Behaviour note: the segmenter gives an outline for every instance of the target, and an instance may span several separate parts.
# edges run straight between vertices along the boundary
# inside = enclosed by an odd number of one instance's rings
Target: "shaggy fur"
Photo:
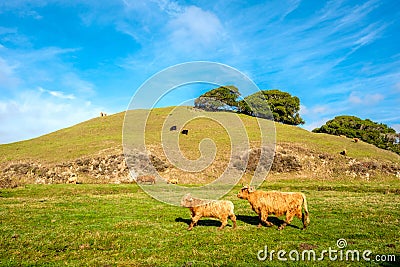
[[[228,223],[228,217],[233,223],[233,228],[236,228],[236,217],[234,213],[234,206],[232,202],[223,200],[215,201],[216,200],[211,201],[203,200],[192,197],[188,194],[183,197],[181,201],[181,206],[189,208],[191,212],[191,222],[189,226],[188,230],[192,230],[193,228],[201,217],[211,217],[216,218],[220,220],[222,224],[218,229],[223,229]]]
[[[306,198],[303,193],[269,191],[267,192],[253,189],[246,186],[239,191],[236,197],[248,200],[253,210],[259,215],[260,221],[258,227],[261,227],[263,222],[268,226],[272,226],[273,224],[267,220],[268,216],[272,214],[278,217],[286,214],[286,221],[277,229],[282,230],[288,223],[289,225],[296,215],[303,223],[303,229],[305,229],[310,223],[309,215]],[[302,205],[304,208],[304,213],[302,213]]]

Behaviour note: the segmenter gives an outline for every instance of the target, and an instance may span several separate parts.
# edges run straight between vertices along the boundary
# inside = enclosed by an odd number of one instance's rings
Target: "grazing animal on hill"
[[[191,212],[191,222],[189,226],[188,230],[192,230],[197,223],[201,217],[210,217],[217,218],[222,222],[221,226],[217,229],[223,229],[228,223],[228,217],[233,223],[233,228],[236,228],[236,217],[234,213],[234,206],[231,201],[221,200],[213,200],[209,201],[196,198],[192,197],[189,193],[182,198],[181,202],[181,206],[189,208]]]
[[[173,125],[175,126],[171,126],[170,129],[170,131],[174,131],[177,130],[177,126]]]
[[[136,178],[136,182],[139,183],[145,184],[146,183],[155,184],[156,182],[156,180],[154,176],[146,175],[142,175],[144,176],[139,176]]]
[[[189,130],[185,129],[180,132],[183,134],[188,135],[188,131]]]
[[[304,230],[309,225],[310,221],[306,198],[303,193],[287,192],[269,191],[253,190],[255,189],[245,186],[238,192],[237,197],[239,198],[248,200],[252,208],[259,216],[260,222],[258,227],[261,227],[263,222],[268,226],[272,226],[273,224],[267,220],[269,215],[272,214],[278,217],[286,214],[286,220],[283,224],[279,226],[278,230],[282,230],[287,224],[290,224],[295,215],[302,221]],[[304,214],[302,211],[302,206],[304,209]]]
[[[359,142],[359,138],[355,138],[353,139],[355,143],[358,143]]]
[[[347,156],[347,151],[345,148],[344,150],[340,152],[340,154],[345,156],[346,154]]]
[[[101,112],[100,112],[100,117],[108,116],[106,115],[108,114]]]

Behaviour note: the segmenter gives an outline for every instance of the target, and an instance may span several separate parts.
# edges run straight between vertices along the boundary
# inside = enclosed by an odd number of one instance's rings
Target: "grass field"
[[[362,183],[349,184],[345,181],[335,181],[327,182],[304,180],[278,179],[264,182],[263,188],[268,185],[268,189],[302,191],[307,195],[312,224],[304,231],[300,230],[301,222],[295,218],[292,227],[288,226],[282,231],[277,231],[277,226],[257,228],[258,220],[247,202],[235,197],[239,187],[234,188],[225,198],[233,201],[238,221],[238,229],[232,229],[232,222],[223,230],[216,230],[220,223],[211,219],[203,218],[191,232],[186,230],[190,221],[189,211],[184,208],[172,206],[158,202],[147,195],[135,184],[121,185],[30,185],[14,189],[0,189],[0,266],[7,266],[218,266],[285,266],[289,264],[295,266],[398,266],[400,259],[400,181],[394,181],[384,187],[381,183],[370,183],[366,186]],[[275,254],[271,260],[260,261],[256,258],[258,252],[267,246],[269,251],[274,250],[297,251],[301,254],[305,250],[315,250],[318,260],[322,251],[330,248],[340,251],[336,245],[336,241],[343,237],[347,242],[347,246],[341,251],[354,250],[372,250],[370,257],[373,261],[376,255],[395,255],[397,262],[357,261],[331,261],[326,253],[323,262],[315,260],[280,262]],[[277,220],[273,217],[269,217],[272,222]]]

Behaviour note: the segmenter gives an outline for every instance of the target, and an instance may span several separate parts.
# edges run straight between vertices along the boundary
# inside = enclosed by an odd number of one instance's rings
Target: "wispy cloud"
[[[377,104],[383,100],[384,100],[384,95],[380,94],[381,93],[369,94],[364,94],[364,95],[359,92],[352,92],[349,97],[348,99],[349,103],[353,104],[362,105],[373,105]]]
[[[222,42],[224,38],[224,30],[220,21],[216,15],[210,12],[202,10],[202,9],[195,6],[188,6],[184,11],[169,22],[168,27],[170,33],[169,37],[169,41],[176,50],[187,52],[195,52],[200,49],[202,50],[212,47],[214,48],[219,46]]]
[[[400,133],[400,124],[394,124],[390,126],[395,130],[396,130],[397,133]]]
[[[46,93],[54,97],[62,99],[68,99],[72,100],[76,98],[75,97],[73,94],[65,94],[64,92],[58,91],[54,91],[43,89],[42,87],[38,87],[39,92],[44,93]]]
[[[16,76],[15,71],[18,66],[18,64],[16,63],[12,63],[0,57],[0,89],[7,90],[11,89],[9,88],[14,88],[20,83],[20,79]]]

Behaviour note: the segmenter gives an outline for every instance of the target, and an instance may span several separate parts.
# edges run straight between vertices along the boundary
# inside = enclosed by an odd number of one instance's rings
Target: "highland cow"
[[[245,186],[238,192],[237,197],[239,198],[248,200],[253,210],[258,214],[260,221],[258,227],[261,227],[263,221],[267,226],[271,226],[274,224],[267,220],[269,215],[272,214],[278,217],[286,214],[286,221],[278,227],[278,230],[282,230],[287,224],[290,224],[295,215],[302,221],[304,230],[309,225],[310,221],[306,198],[303,193],[286,192],[268,191],[267,192],[258,190]],[[302,206],[304,209],[304,214],[302,211]]]
[[[189,208],[191,212],[191,222],[189,226],[188,230],[192,230],[197,223],[201,217],[209,217],[216,218],[220,220],[222,224],[218,229],[223,229],[228,223],[228,217],[233,223],[233,228],[236,228],[236,217],[234,213],[234,206],[231,201],[221,200],[211,200],[211,201],[195,198],[187,194],[182,198],[181,202],[181,206]]]

